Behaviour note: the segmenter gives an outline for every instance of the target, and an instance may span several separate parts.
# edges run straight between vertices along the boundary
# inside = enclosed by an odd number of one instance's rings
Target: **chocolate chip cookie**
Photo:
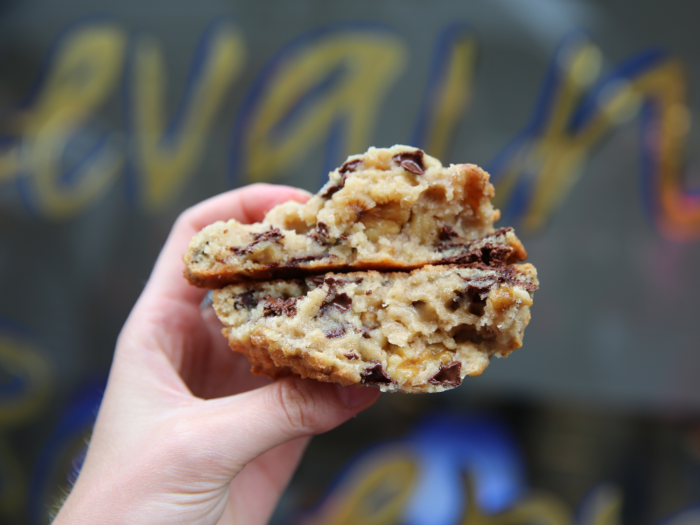
[[[185,256],[185,275],[192,285],[216,289],[213,304],[231,348],[248,356],[254,373],[276,378],[292,373],[322,381],[375,386],[384,391],[437,392],[458,386],[466,375],[480,375],[493,356],[503,357],[522,345],[523,332],[529,321],[533,294],[539,284],[532,264],[520,264],[528,255],[511,227],[496,230],[492,224],[500,217],[489,200],[495,195],[487,173],[471,164],[445,166],[420,150],[402,145],[386,149],[370,148],[365,154],[353,156],[332,173],[323,188],[305,204],[289,202],[272,209],[261,223],[245,225],[233,220],[211,224],[194,237]]]
[[[494,193],[488,174],[475,165],[465,164],[443,167],[438,160],[408,146],[395,146],[388,149],[371,148],[364,155],[354,156],[331,174],[329,182],[305,204],[289,202],[272,209],[261,223],[245,225],[233,220],[211,224],[193,238],[185,257],[186,276],[193,285],[212,288],[246,280],[264,280],[299,277],[331,271],[398,270],[408,271],[429,264],[467,263],[491,254],[507,264],[523,261],[528,255],[511,229],[494,232],[493,223],[500,216],[489,201]],[[475,253],[477,239],[485,249],[480,256]]]
[[[215,311],[225,326],[224,333],[233,349],[247,355],[256,374],[278,377],[291,373],[324,381],[378,386],[381,390],[414,393],[437,392],[458,386],[466,375],[480,375],[493,356],[503,357],[522,345],[523,332],[529,321],[532,296],[538,285],[535,269],[531,264],[486,266],[480,265],[427,266],[410,272],[355,272],[343,274],[333,273],[301,279],[230,285],[213,293]]]

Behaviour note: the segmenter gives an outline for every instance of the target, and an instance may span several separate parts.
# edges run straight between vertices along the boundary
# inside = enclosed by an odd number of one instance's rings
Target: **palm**
[[[332,429],[376,401],[377,393],[289,377],[269,385],[269,380],[251,375],[247,360],[229,349],[211,307],[199,309],[205,292],[185,283],[181,258],[192,235],[211,222],[232,216],[242,222],[258,222],[273,205],[292,199],[302,201],[308,197],[293,188],[253,186],[216,197],[189,210],[176,222],[144,291],[120,334],[108,383],[81,474],[56,522],[74,522],[72,516],[115,516],[111,522],[138,522],[178,524],[244,523],[254,525],[266,522],[297,464],[310,435]]]
[[[207,400],[233,395],[260,387],[270,382],[267,378],[251,375],[249,362],[243,356],[232,351],[221,333],[222,327],[211,306],[199,307],[206,292],[189,287],[180,277],[179,294],[155,296],[151,308],[153,326],[168,325],[171,329],[160,344],[173,367],[182,380],[180,394],[191,395]],[[279,446],[267,452],[248,464],[236,477],[231,484],[226,509],[219,523],[265,523],[289,480],[309,439],[298,439]],[[249,211],[246,218],[259,221],[269,204],[264,207]],[[200,228],[205,224],[193,224],[190,235]],[[203,221],[212,222],[214,218],[204,218]],[[252,509],[249,501],[257,501]]]
[[[268,379],[250,374],[249,362],[241,355],[230,350],[221,332],[221,325],[210,306],[201,309],[201,324],[194,330],[182,334],[183,338],[193,337],[197,339],[183,344],[183,348],[196,349],[196,355],[192,352],[182,356],[180,375],[192,394],[203,399],[213,399],[251,390],[269,383]],[[231,523],[266,523],[297,465],[308,439],[299,439],[279,446],[262,455],[247,465],[234,479],[229,490],[229,498],[223,515],[219,522],[223,525]],[[190,319],[197,319],[198,312],[182,312]],[[251,508],[249,501],[256,501],[256,505]]]

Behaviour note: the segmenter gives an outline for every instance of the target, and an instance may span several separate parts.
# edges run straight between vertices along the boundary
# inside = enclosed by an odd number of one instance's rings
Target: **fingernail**
[[[381,393],[378,389],[367,387],[348,386],[336,385],[340,399],[344,406],[349,409],[353,409],[371,402],[377,399]]]

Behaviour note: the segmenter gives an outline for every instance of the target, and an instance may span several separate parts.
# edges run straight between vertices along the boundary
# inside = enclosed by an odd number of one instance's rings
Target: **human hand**
[[[182,276],[182,257],[193,234],[214,221],[232,217],[244,223],[260,221],[268,209],[286,200],[306,201],[309,194],[284,186],[254,185],[217,196],[187,210],[176,221],[145,288],[119,336],[107,386],[87,454],[77,481],[53,524],[105,523],[192,524],[238,524],[253,525],[266,523],[300,459],[310,436],[332,429],[375,402],[380,392],[370,388],[347,387],[290,377],[274,382],[250,375],[248,360],[230,350],[220,331],[221,326],[211,308],[199,310],[205,291],[190,286]]]

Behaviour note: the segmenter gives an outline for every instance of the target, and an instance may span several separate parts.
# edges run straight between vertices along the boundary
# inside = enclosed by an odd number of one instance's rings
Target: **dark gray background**
[[[246,183],[246,172],[231,173],[235,125],[254,83],[267,63],[289,42],[317,28],[350,21],[380,23],[401,40],[408,52],[408,64],[390,89],[366,145],[387,146],[412,140],[440,33],[451,23],[464,21],[474,33],[479,47],[473,97],[443,162],[472,162],[487,167],[527,124],[535,110],[548,65],[562,39],[580,29],[602,50],[604,75],[630,56],[652,47],[661,47],[681,59],[687,68],[691,115],[698,115],[698,6],[690,1],[660,4],[655,2],[520,0],[428,2],[424,0],[330,2],[305,0],[248,2],[216,1],[32,1],[0,3],[0,134],[16,145],[12,134],[23,106],[29,104],[56,43],[80,25],[108,19],[128,34],[127,60],[138,35],[151,35],[162,46],[166,59],[168,121],[180,102],[199,40],[211,22],[227,16],[244,37],[247,58],[241,78],[230,88],[212,126],[203,158],[188,183],[163,210],[150,214],[130,198],[125,169],[112,188],[75,216],[60,221],[44,215],[19,191],[22,174],[0,182],[0,316],[12,340],[30,344],[48,371],[36,373],[43,386],[40,402],[20,417],[0,421],[6,467],[0,474],[24,487],[15,501],[0,506],[7,516],[19,517],[26,501],[43,502],[53,480],[61,480],[76,442],[89,425],[64,422],[86,391],[98,392],[108,372],[116,336],[145,281],[173,220],[183,209],[221,191]],[[579,180],[543,229],[532,233],[518,230],[542,281],[523,348],[505,360],[495,361],[483,376],[469,380],[460,391],[542,403],[552,400],[654,415],[696,413],[700,407],[700,325],[698,315],[700,244],[666,240],[643,210],[640,186],[640,134],[638,118],[615,128],[589,152]],[[128,161],[133,153],[125,115],[122,72],[118,87],[90,120],[86,141],[105,131],[114,132],[116,147]],[[275,182],[294,184],[315,192],[323,181],[324,144],[311,149],[306,161]],[[689,185],[698,180],[698,130],[692,127],[685,152]],[[31,384],[31,370],[0,362],[6,384]],[[335,166],[341,163],[350,151],[336,154]],[[80,155],[80,145],[65,153]]]

